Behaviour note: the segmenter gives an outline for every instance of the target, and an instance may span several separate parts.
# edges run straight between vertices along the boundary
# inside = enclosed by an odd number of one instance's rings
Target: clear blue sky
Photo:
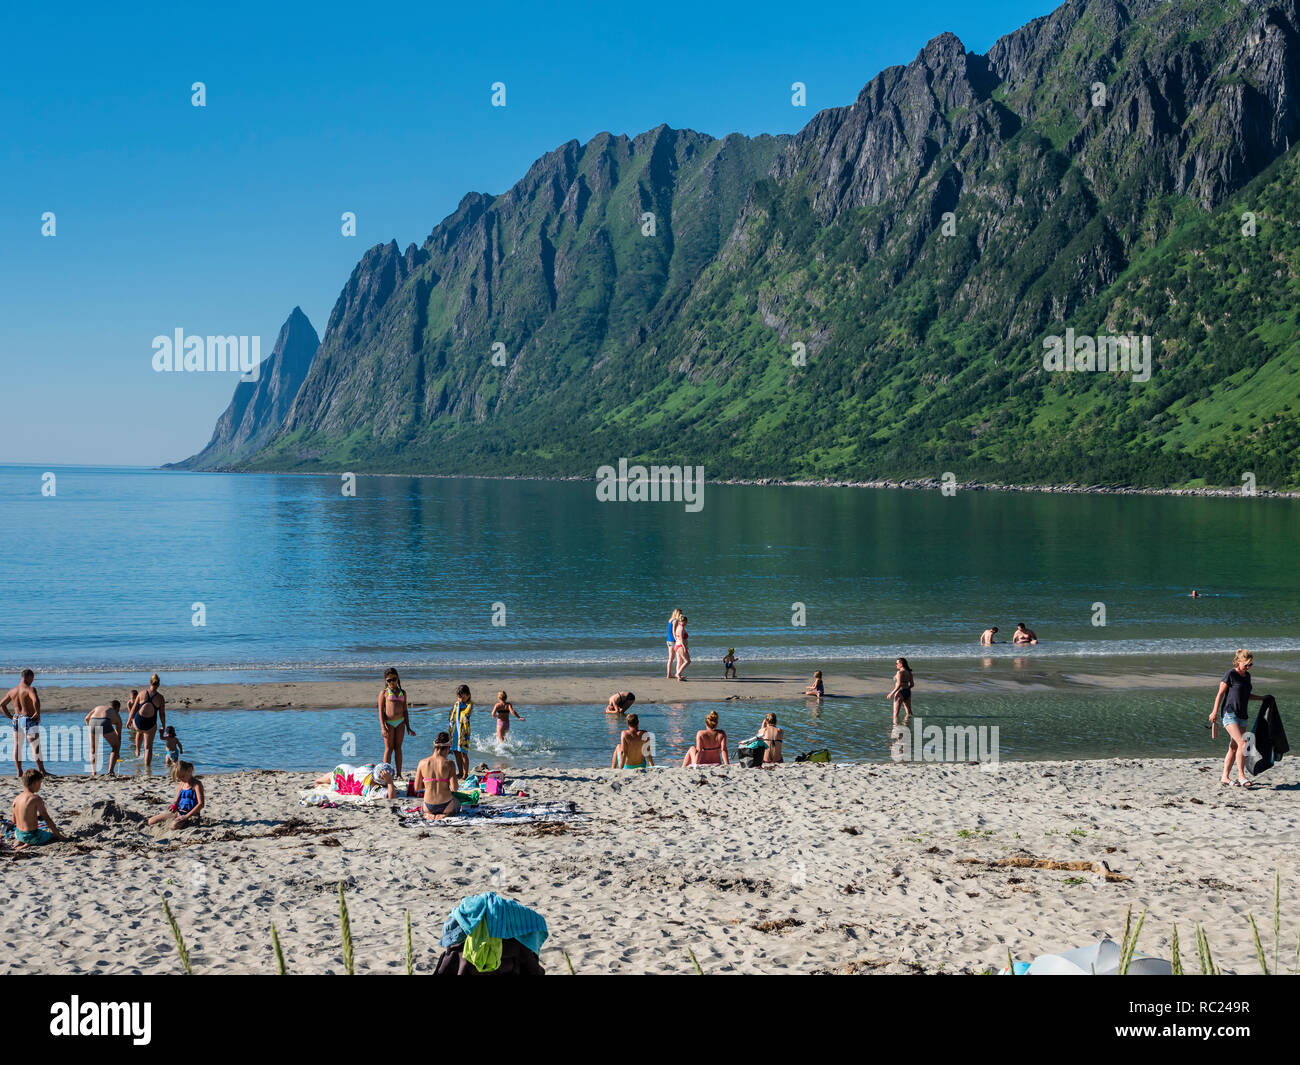
[[[203,447],[234,386],[233,376],[153,372],[151,339],[180,327],[190,334],[261,334],[264,356],[295,304],[322,334],[336,296],[363,250],[379,242],[420,243],[470,190],[498,193],[513,185],[535,158],[571,138],[587,139],[604,130],[634,134],[663,123],[717,135],[795,132],[819,109],[847,104],[881,68],[910,61],[928,39],[950,29],[974,52],[1054,6],[1050,0],[994,0],[990,3],[662,3],[654,5],[508,3],[447,6],[428,3],[334,4],[135,5],[135,14],[104,4],[9,5],[0,30],[0,371],[7,403],[0,462],[153,465],[182,458]],[[807,83],[808,107],[791,107],[790,84]],[[357,212],[358,236],[340,235],[341,212]],[[490,85],[507,85],[507,108],[490,107]],[[191,83],[206,82],[207,107],[191,107]],[[41,215],[56,212],[57,236],[41,236]]]

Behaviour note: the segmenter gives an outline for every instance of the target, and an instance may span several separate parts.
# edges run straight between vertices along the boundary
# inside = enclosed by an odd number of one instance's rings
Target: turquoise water
[[[0,466],[0,525],[6,532],[0,579],[0,660],[89,680],[159,669],[173,683],[199,671],[209,680],[254,676],[374,674],[391,664],[408,669],[606,669],[659,662],[667,613],[676,604],[688,612],[696,659],[719,659],[733,645],[744,662],[891,661],[899,652],[918,662],[974,658],[974,637],[989,623],[1006,633],[1025,619],[1044,642],[1034,653],[1082,657],[1220,652],[1247,643],[1259,651],[1300,651],[1300,502],[1274,500],[958,492],[707,486],[702,511],[688,514],[680,504],[599,503],[592,483],[361,477],[355,499],[342,496],[338,478],[58,468],[55,497],[41,495],[41,468]],[[1095,602],[1106,605],[1106,626],[1094,627]],[[804,605],[806,625],[792,625],[796,602]],[[195,603],[203,603],[206,625],[193,625]],[[504,625],[493,625],[494,603],[504,606]]]

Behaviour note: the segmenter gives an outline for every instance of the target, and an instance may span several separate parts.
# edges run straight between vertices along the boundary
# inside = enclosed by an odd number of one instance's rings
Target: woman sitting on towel
[[[316,779],[313,785],[317,787],[328,787],[339,794],[356,795],[366,798],[384,796],[394,800],[397,796],[394,780],[395,772],[392,763],[383,762],[377,765],[356,766],[345,764],[338,765],[330,772]]]
[[[683,767],[694,765],[729,764],[725,731],[718,729],[719,717],[716,711],[711,711],[706,717],[706,729],[697,732],[696,743],[688,751],[683,762]]]
[[[425,819],[436,820],[459,814],[461,806],[454,793],[459,785],[458,763],[450,756],[451,741],[448,732],[439,732],[435,738],[432,754],[419,763],[415,777],[416,791],[423,789],[423,815]]]

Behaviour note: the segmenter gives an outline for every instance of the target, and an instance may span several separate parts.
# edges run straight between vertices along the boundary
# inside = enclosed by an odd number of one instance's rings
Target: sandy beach
[[[411,912],[417,972],[433,967],[441,923],[461,896],[493,889],[541,911],[551,928],[541,959],[551,974],[566,974],[565,951],[578,973],[693,973],[690,950],[705,973],[976,973],[1005,964],[1008,947],[1019,960],[1123,933],[1127,908],[1149,909],[1140,947],[1165,953],[1176,921],[1186,961],[1194,969],[1193,923],[1204,925],[1217,961],[1225,971],[1258,972],[1247,916],[1253,913],[1272,961],[1273,868],[1282,871],[1282,966],[1293,967],[1300,908],[1292,902],[1300,871],[1299,763],[1286,759],[1251,790],[1219,787],[1219,759],[1147,759],[974,765],[786,765],[770,771],[715,767],[630,773],[590,769],[529,771],[512,778],[533,800],[571,800],[587,821],[541,827],[487,822],[463,827],[403,827],[395,810],[411,801],[330,810],[298,805],[311,776],[270,771],[206,777],[210,818],[183,834],[147,829],[140,822],[171,799],[174,787],[161,780],[60,777],[42,792],[56,819],[77,841],[1,857],[9,903],[0,919],[4,972],[174,973],[179,965],[159,897],[168,897],[198,973],[273,973],[268,929],[275,922],[290,973],[342,972],[336,884],[346,886],[359,973],[404,972],[404,913]],[[113,801],[109,821],[91,806]]]

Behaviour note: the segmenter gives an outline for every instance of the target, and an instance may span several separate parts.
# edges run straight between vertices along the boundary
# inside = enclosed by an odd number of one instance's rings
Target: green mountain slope
[[[1025,483],[1239,484],[1246,470],[1273,488],[1300,484],[1300,353],[1296,349],[1295,259],[1300,252],[1293,143],[1300,131],[1300,36],[1296,0],[1267,4],[1214,0],[1074,0],[974,56],[950,33],[931,41],[910,65],[882,71],[849,106],[821,112],[794,138],[712,138],[662,127],[634,139],[605,136],[546,155],[503,197],[469,196],[420,248],[375,247],[365,256],[337,303],[318,355],[282,427],[244,468],[585,475],[618,457],[703,464],[708,477],[972,477]],[[1044,338],[1075,333],[1149,336],[1155,366],[1147,382],[1111,373],[1049,373],[1043,369]],[[505,366],[491,362],[493,344],[504,344]],[[1254,235],[1242,234],[1245,211],[1255,215]]]

